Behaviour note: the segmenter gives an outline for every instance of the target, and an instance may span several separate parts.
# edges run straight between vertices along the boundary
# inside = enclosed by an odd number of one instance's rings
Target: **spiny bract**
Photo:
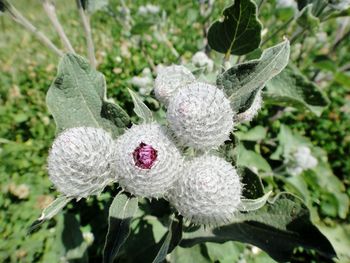
[[[135,125],[124,133],[116,142],[117,158],[116,166],[119,176],[119,184],[127,191],[135,195],[150,198],[154,198],[163,197],[174,182],[178,178],[183,166],[183,159],[179,151],[174,144],[169,138],[165,129],[156,123],[150,124]]]
[[[220,146],[223,142],[229,138],[229,134],[233,127],[233,113],[229,101],[221,90],[212,85],[200,82],[196,82],[188,85],[177,92],[175,96],[171,98],[167,113],[167,119],[172,130],[182,144],[199,149],[206,150]]]
[[[242,186],[238,175],[234,167],[223,159],[215,156],[205,155],[194,159],[186,163],[184,171],[179,179],[171,190],[169,196],[169,200],[181,215],[195,224],[201,224],[217,226],[227,223],[231,220],[233,215],[238,209],[241,198]]]
[[[157,99],[163,103],[167,106],[171,97],[175,94],[178,89],[186,85],[195,81],[195,77],[193,75],[188,69],[183,66],[179,65],[173,65],[166,67],[162,68],[158,74],[155,80],[154,87],[154,91]]]
[[[250,108],[246,110],[246,111],[236,115],[235,121],[240,122],[251,121],[258,113],[262,106],[262,101],[263,103],[262,96],[262,92],[263,91],[259,90],[256,95],[252,104]]]
[[[58,190],[66,196],[80,198],[95,194],[99,194],[104,188],[108,184],[112,181],[113,175],[112,164],[115,158],[115,154],[113,150],[113,140],[109,133],[100,128],[84,127],[76,127],[64,131],[56,138],[54,142],[48,158],[48,170],[50,178]]]

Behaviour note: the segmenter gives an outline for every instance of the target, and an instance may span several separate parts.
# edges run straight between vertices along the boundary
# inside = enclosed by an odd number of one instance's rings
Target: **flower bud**
[[[169,200],[179,212],[185,218],[196,224],[214,225],[215,226],[227,223],[232,219],[233,214],[237,211],[241,200],[242,186],[238,175],[234,167],[223,159],[215,156],[204,155],[190,161],[185,164],[185,168],[179,179],[175,184],[169,195]]]
[[[156,96],[159,101],[163,103],[167,106],[170,98],[174,95],[179,88],[181,88],[187,84],[191,83],[195,81],[195,77],[193,75],[188,69],[183,66],[179,65],[174,65],[165,67],[160,70],[155,80],[155,86],[154,91]]]
[[[104,189],[104,187],[112,181],[113,175],[112,164],[115,158],[115,154],[113,150],[113,140],[109,133],[100,128],[84,127],[78,127],[65,130],[55,139],[48,158],[48,172],[51,180],[59,191],[67,196],[80,198],[98,194]]]
[[[166,130],[158,124],[143,124],[141,125],[135,125],[118,138],[116,143],[117,157],[116,167],[119,174],[119,184],[127,191],[135,195],[149,198],[153,198],[163,197],[168,190],[179,176],[183,165],[183,159],[179,151],[168,136]]]
[[[184,145],[193,147],[197,149],[206,150],[220,146],[225,140],[229,139],[230,132],[233,128],[233,113],[229,101],[221,90],[212,85],[204,83],[197,82],[188,85],[178,91],[170,101],[167,113],[167,117],[170,127],[180,142]]]

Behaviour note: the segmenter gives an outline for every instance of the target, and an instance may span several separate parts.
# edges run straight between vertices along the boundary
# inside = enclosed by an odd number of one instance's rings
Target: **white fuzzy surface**
[[[66,130],[57,136],[54,142],[48,157],[48,170],[50,179],[59,191],[67,196],[79,198],[100,193],[104,188],[108,184],[112,181],[113,175],[112,164],[115,158],[115,154],[113,148],[113,140],[108,132],[101,129],[89,127],[79,127]]]
[[[206,53],[202,51],[197,51],[193,56],[191,60],[194,65],[198,67],[204,67],[209,71],[207,72],[212,72],[214,68],[214,61],[208,57]]]
[[[119,184],[127,191],[137,196],[152,198],[158,198],[163,197],[168,190],[178,178],[183,168],[183,158],[173,142],[168,136],[165,128],[157,124],[143,124],[141,125],[135,125],[124,133],[116,142],[117,158],[116,166],[119,176]],[[149,169],[143,169],[135,165],[133,154],[135,150],[141,143],[151,145],[157,152],[157,157],[153,166]]]
[[[182,215],[193,223],[198,224],[211,225],[215,226],[227,223],[231,220],[233,215],[237,210],[241,200],[242,186],[238,175],[234,167],[223,159],[215,156],[205,155],[187,162],[183,173],[170,192],[169,199],[172,204],[178,211]]]
[[[291,160],[291,164],[287,168],[287,172],[292,175],[296,176],[300,174],[305,170],[311,169],[317,166],[318,164],[318,160],[313,156],[309,147],[305,146],[300,146],[292,155],[293,160]]]
[[[193,147],[197,149],[208,150],[220,146],[225,140],[229,139],[229,135],[234,126],[233,119],[234,114],[231,108],[229,101],[221,90],[212,85],[199,82],[195,82],[179,90],[176,94],[170,101],[167,113],[167,119],[170,127],[180,142],[184,145]]]
[[[154,91],[156,96],[158,100],[167,106],[171,97],[175,94],[177,90],[195,81],[195,77],[193,75],[188,69],[183,66],[179,65],[171,65],[173,66],[163,67],[159,71],[155,80],[154,87]]]

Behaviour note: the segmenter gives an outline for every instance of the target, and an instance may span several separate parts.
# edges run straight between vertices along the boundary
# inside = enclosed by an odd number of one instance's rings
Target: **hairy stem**
[[[90,17],[85,11],[82,4],[81,0],[76,0],[79,12],[82,22],[84,30],[87,43],[87,45],[88,57],[91,64],[95,69],[97,65],[97,64],[95,56],[95,50],[93,41],[92,36],[91,28],[90,23]]]
[[[35,35],[35,37],[55,53],[59,56],[63,56],[64,52],[59,49],[44,33],[39,30],[28,20],[12,5],[6,0],[3,0],[3,4],[5,5],[6,10],[14,21],[22,26],[27,30]]]
[[[56,13],[56,9],[54,3],[49,0],[43,0],[42,5],[43,3],[43,7],[60,38],[67,51],[72,52],[70,53],[75,53],[75,52],[68,38],[65,33],[63,28],[59,21]]]

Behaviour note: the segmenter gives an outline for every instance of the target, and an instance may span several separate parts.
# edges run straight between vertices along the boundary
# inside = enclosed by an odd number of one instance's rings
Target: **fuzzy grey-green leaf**
[[[244,55],[254,50],[259,47],[261,40],[261,32],[262,26],[257,17],[257,6],[252,0],[235,0],[234,3],[223,11],[224,18],[222,22],[219,20],[213,23],[209,29],[208,34],[208,42],[211,48],[221,53],[228,53],[236,55]]]
[[[138,199],[135,197],[130,197],[130,198],[123,194],[118,194],[114,199],[109,209],[109,220],[108,232],[106,238],[104,250],[103,255],[103,263],[113,263],[116,258],[121,247],[127,239],[130,233],[130,224],[133,217],[136,212],[138,205]]]
[[[163,263],[168,253],[170,253],[178,244],[181,240],[182,236],[182,218],[179,219],[172,219],[168,232],[165,234],[165,238],[163,243],[154,260],[153,259],[153,263]]]
[[[60,196],[54,200],[49,206],[44,209],[40,217],[34,222],[31,225],[28,229],[28,233],[30,233],[36,229],[41,225],[48,220],[49,220],[59,213],[72,199],[72,198],[64,196]]]
[[[144,123],[151,123],[153,120],[153,116],[151,110],[147,107],[139,96],[133,91],[129,89],[129,92],[132,98],[134,105],[134,111],[138,117],[142,119]]]
[[[266,92],[265,97],[267,102],[275,104],[280,104],[293,106],[299,108],[305,109],[305,108],[309,110],[318,116],[320,116],[323,110],[327,107],[329,102],[326,96],[316,84],[308,80],[296,67],[290,65],[283,70],[280,74],[268,82],[266,86]]]
[[[257,210],[264,206],[272,193],[272,191],[270,191],[263,196],[256,199],[250,199],[242,198],[239,206],[239,210],[245,212]]]
[[[48,220],[55,216],[58,213],[73,199],[65,196],[60,196],[51,203],[48,207],[44,209],[39,219],[37,220]]]
[[[106,103],[105,101],[106,86],[104,76],[92,68],[88,62],[83,57],[73,54],[66,54],[59,63],[57,75],[48,92],[46,98],[47,105],[55,120],[58,133],[68,128],[79,127],[81,126],[90,127],[102,128],[112,133],[114,137],[122,133],[123,129],[127,127],[128,118],[127,114],[120,107],[114,106],[114,111],[112,115],[104,114],[103,108]],[[121,118],[119,122],[116,121],[115,117],[116,115]],[[109,103],[109,108],[111,108],[111,103]],[[119,111],[119,115],[114,112]]]
[[[313,5],[311,4],[309,4],[306,6],[301,10],[299,15],[297,19],[296,20],[297,24],[303,28],[307,29],[311,31],[315,30],[319,25],[320,24],[320,20],[312,13]]]
[[[230,240],[248,243],[259,247],[265,251],[273,258],[278,261],[289,261],[295,248],[302,246],[302,247],[315,250],[326,257],[331,258],[336,256],[335,252],[331,244],[323,234],[311,223],[309,211],[300,199],[290,194],[282,193],[275,198],[275,199],[259,209],[251,212],[238,215],[234,218],[235,223],[217,228],[198,229],[197,231],[184,233],[182,241],[180,245],[184,247],[190,247],[203,242],[210,242],[223,243]]]
[[[256,94],[258,89],[262,88],[265,84],[268,81],[280,73],[288,64],[290,51],[290,45],[288,40],[286,40],[281,43],[273,47],[266,49],[258,60],[254,60],[234,66],[218,76],[217,81],[217,85],[224,90],[230,101],[233,108],[236,112],[240,112],[242,107],[244,108],[246,103],[251,100],[252,94]]]

